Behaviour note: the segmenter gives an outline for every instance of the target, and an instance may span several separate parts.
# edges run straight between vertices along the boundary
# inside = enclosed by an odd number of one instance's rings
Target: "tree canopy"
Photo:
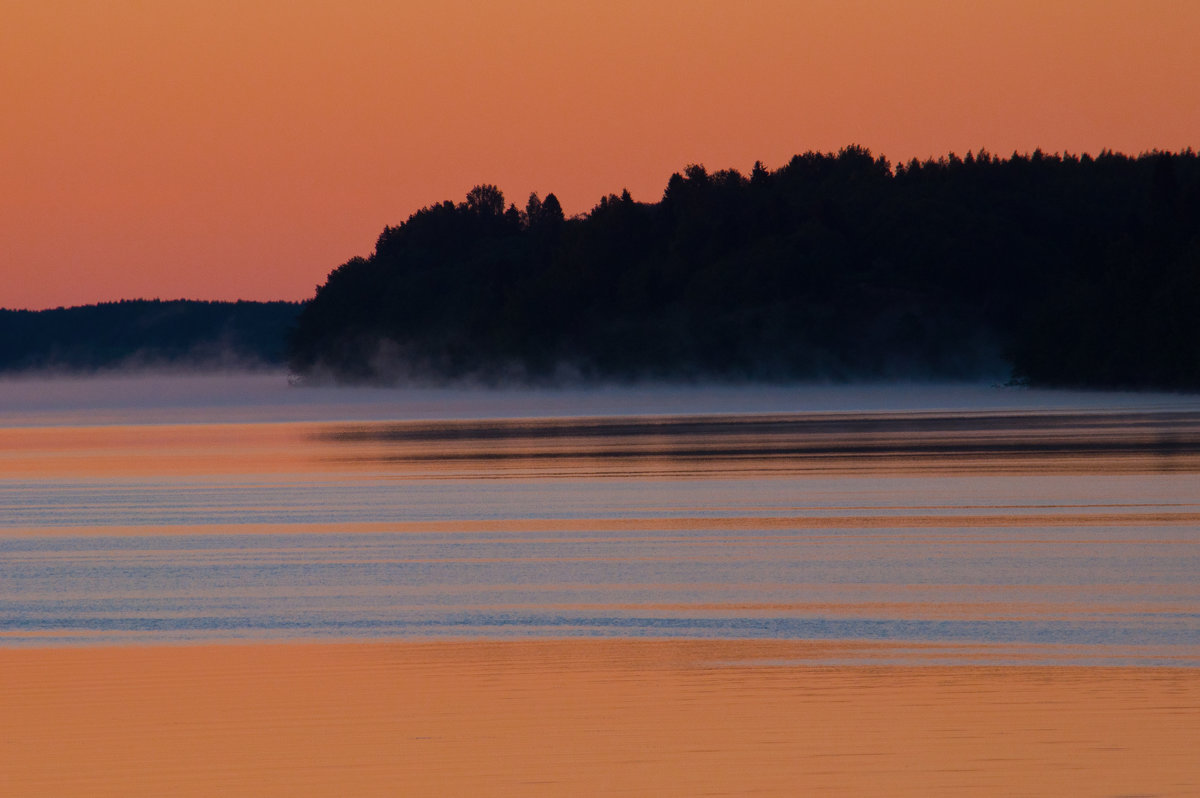
[[[634,202],[628,191],[603,197],[588,213],[566,219],[555,195],[531,195],[521,211],[493,185],[477,185],[463,202],[430,205],[380,234],[373,253],[338,266],[304,307],[288,347],[294,372],[351,381],[441,380],[458,378],[548,380],[567,374],[596,379],[679,378],[755,379],[962,378],[1002,375],[1040,385],[1200,388],[1200,160],[1194,152],[1083,156],[1037,152],[1000,158],[985,152],[894,165],[857,146],[836,153],[805,153],[772,171],[757,163],[749,175],[694,164],[671,176],[659,202]]]

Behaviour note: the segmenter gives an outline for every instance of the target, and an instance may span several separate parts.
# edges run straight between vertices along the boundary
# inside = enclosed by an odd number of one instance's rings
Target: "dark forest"
[[[118,302],[38,311],[0,309],[0,371],[57,370],[76,372],[120,368],[181,368],[224,369],[283,365],[288,332],[294,325],[301,305],[289,302],[212,302],[181,300],[126,300]]]
[[[290,344],[290,366],[296,374],[347,381],[616,379],[829,380],[900,378],[999,378],[1036,385],[1189,389],[1200,388],[1200,162],[1194,152],[1084,156],[1034,154],[998,158],[984,152],[894,165],[862,148],[849,147],[836,154],[806,153],[773,171],[756,164],[750,175],[693,165],[671,177],[660,202],[636,202],[625,192],[604,197],[589,213],[566,219],[555,195],[530,196],[523,209],[508,203],[495,185],[477,185],[462,202],[434,204],[383,230],[370,257],[356,257],[334,270],[303,309]]]

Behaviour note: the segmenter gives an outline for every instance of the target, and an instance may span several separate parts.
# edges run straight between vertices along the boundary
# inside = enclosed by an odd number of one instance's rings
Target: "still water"
[[[978,386],[614,389],[590,391],[342,391],[289,387],[277,374],[215,378],[36,379],[0,382],[0,647],[179,642],[589,638],[839,641],[844,662],[1200,666],[1200,399],[1182,396],[1049,393]]]

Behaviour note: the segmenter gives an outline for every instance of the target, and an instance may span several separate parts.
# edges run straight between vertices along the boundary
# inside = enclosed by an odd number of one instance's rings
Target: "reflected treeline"
[[[710,416],[421,421],[386,424],[347,424],[319,431],[313,439],[338,446],[330,460],[413,464],[620,460],[720,460],[726,472],[767,467],[797,471],[840,464],[862,471],[881,470],[895,473],[933,469],[1005,470],[1017,466],[1076,473],[1118,472],[1131,466],[1158,471],[1194,471],[1200,450],[1200,414],[1190,412],[906,413],[902,412]]]
[[[182,300],[126,300],[117,302],[40,311],[0,310],[0,371],[35,369],[89,370],[120,367],[174,366],[181,367],[236,367],[283,364],[288,331],[294,326],[301,304],[288,302],[213,302]]]
[[[804,153],[773,172],[757,164],[750,175],[691,166],[670,178],[660,202],[635,202],[627,192],[606,197],[587,214],[566,219],[555,196],[531,196],[522,211],[493,186],[477,186],[462,203],[445,202],[422,209],[398,226],[384,228],[372,256],[355,258],[336,269],[304,309],[291,344],[291,367],[301,375],[327,374],[344,381],[427,379],[683,378],[796,379],[1011,377],[1038,385],[1200,387],[1200,162],[1194,152],[1086,156],[973,154],[895,165],[852,146],[836,154]]]

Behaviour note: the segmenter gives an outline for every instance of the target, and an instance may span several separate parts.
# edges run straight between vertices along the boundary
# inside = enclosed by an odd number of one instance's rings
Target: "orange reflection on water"
[[[79,478],[110,478],[144,476],[191,476],[209,474],[234,475],[262,473],[301,473],[314,470],[315,465],[310,451],[298,445],[308,425],[291,423],[240,424],[169,424],[72,426],[0,427],[0,479]]]
[[[471,421],[214,423],[75,425],[0,427],[0,478],[162,476],[329,473],[389,475],[407,478],[477,478],[632,477],[642,474],[658,480],[717,476],[824,475],[1059,474],[1200,472],[1200,413],[927,413],[903,412],[610,418],[561,418]]]
[[[1200,672],[1195,669],[1036,667],[837,666],[845,657],[888,657],[888,645],[787,642],[616,640],[0,650],[0,791],[11,797],[73,794],[98,796],[529,795],[867,794],[904,796],[1030,794],[1035,795],[1195,794],[1200,788]]]

